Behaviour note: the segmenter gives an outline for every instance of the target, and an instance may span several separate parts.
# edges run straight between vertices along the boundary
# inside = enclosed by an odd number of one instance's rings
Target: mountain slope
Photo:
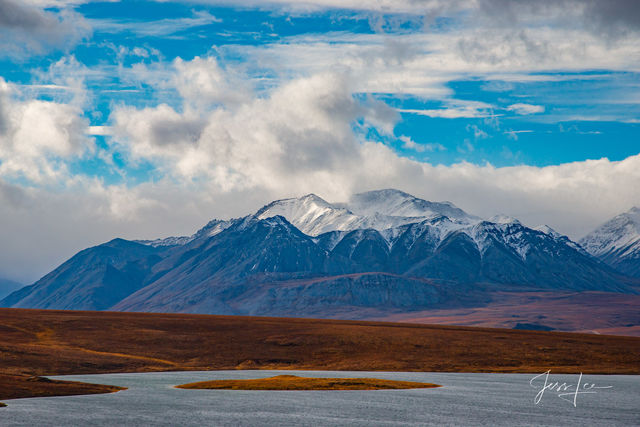
[[[174,264],[170,266],[159,264],[157,268],[169,268],[168,272],[148,286],[120,301],[113,309],[120,310],[165,311],[176,312],[214,312],[222,314],[235,314],[235,310],[224,301],[246,287],[252,281],[315,275],[324,272],[327,253],[308,236],[301,232],[281,216],[264,219],[246,218],[196,246],[172,256]]]
[[[119,239],[115,239],[107,243],[81,251],[73,257],[32,285],[21,289],[11,294],[0,302],[1,307],[67,309],[82,310],[102,310],[107,309],[145,284],[144,280],[150,270],[150,266],[161,259],[159,250],[153,247]]]
[[[579,241],[580,245],[588,252],[621,272],[634,277],[640,277],[640,208],[635,207],[627,212],[619,215],[602,225]]]
[[[0,302],[4,306],[45,308],[270,315],[358,318],[405,310],[463,306],[471,301],[487,301],[489,290],[528,291],[578,291],[635,292],[621,275],[583,250],[571,240],[548,229],[541,231],[526,227],[514,218],[499,216],[485,222],[449,204],[428,202],[395,190],[382,190],[355,195],[347,205],[333,205],[314,195],[276,201],[247,217],[226,221],[214,220],[188,238],[133,242],[118,239],[81,252],[33,285],[15,292]]]

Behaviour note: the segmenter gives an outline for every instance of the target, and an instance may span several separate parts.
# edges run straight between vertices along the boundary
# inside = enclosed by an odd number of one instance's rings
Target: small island
[[[293,375],[279,375],[273,377],[258,379],[238,379],[205,381],[185,384],[176,386],[176,388],[187,389],[241,390],[383,390],[429,388],[441,387],[437,384],[369,378],[317,378],[301,377]]]

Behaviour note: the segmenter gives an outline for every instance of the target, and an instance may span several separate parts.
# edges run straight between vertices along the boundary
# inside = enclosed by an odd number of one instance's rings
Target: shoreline
[[[640,375],[640,337],[631,337],[560,332],[524,331],[520,330],[342,320],[177,314],[0,309],[0,381],[0,401],[16,398],[16,388],[24,390],[20,397],[38,396],[46,381],[27,381],[32,377],[93,374],[186,371],[257,370],[371,371],[376,372],[540,373],[551,369],[554,374],[611,374]],[[61,395],[78,394],[78,386],[46,384],[49,390],[57,388]],[[99,391],[92,392],[112,392],[107,384]]]

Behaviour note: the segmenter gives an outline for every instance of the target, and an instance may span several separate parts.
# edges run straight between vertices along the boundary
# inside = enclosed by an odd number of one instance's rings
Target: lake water
[[[110,394],[9,400],[8,407],[0,409],[0,426],[22,425],[27,426],[51,425],[62,426],[89,425],[103,426],[132,425],[184,426],[190,425],[293,426],[311,426],[340,425],[357,426],[416,425],[515,426],[519,425],[588,426],[640,425],[640,376],[626,376],[584,375],[581,381],[601,387],[612,386],[606,389],[592,389],[595,393],[578,395],[574,407],[573,396],[557,397],[558,393],[547,390],[538,404],[533,403],[537,392],[529,383],[535,375],[523,374],[414,373],[398,372],[259,371],[233,371],[143,373],[133,374],[77,375],[52,378],[125,386],[128,390]],[[359,391],[262,391],[190,390],[174,389],[174,385],[211,379],[250,378],[263,378],[281,374],[292,374],[317,377],[369,377],[439,383],[444,387],[433,389]],[[552,375],[549,380],[576,384],[579,375]],[[541,387],[545,379],[540,378],[534,383]]]

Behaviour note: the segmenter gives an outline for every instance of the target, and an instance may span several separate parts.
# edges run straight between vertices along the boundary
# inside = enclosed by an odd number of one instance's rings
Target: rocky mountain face
[[[640,208],[635,207],[627,212],[619,215],[602,225],[579,241],[580,245],[588,252],[606,263],[621,272],[631,276],[640,278]]]
[[[362,318],[392,312],[459,306],[488,300],[488,290],[601,291],[635,293],[628,279],[566,237],[546,228],[528,228],[515,219],[502,216],[486,220],[470,215],[448,202],[428,202],[396,190],[382,190],[355,195],[348,203],[332,204],[314,195],[276,201],[246,217],[227,221],[213,220],[192,236],[134,242],[119,239],[82,251],[34,284],[13,293],[0,302],[0,306],[43,308],[266,315]]]

